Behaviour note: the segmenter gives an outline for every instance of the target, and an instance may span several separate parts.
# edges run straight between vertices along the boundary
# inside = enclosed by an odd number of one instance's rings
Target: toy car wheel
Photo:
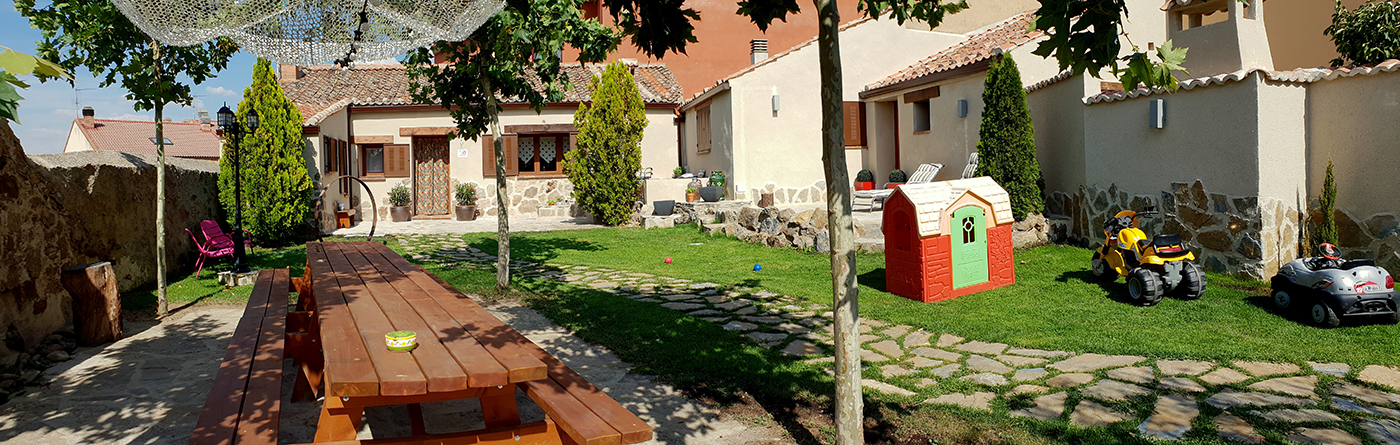
[[[1110,278],[1112,272],[1109,268],[1107,263],[1098,252],[1095,252],[1091,261],[1091,271],[1095,278],[1106,280],[1106,279]]]
[[[1151,306],[1160,301],[1164,293],[1164,286],[1157,274],[1150,270],[1143,268],[1134,268],[1129,274],[1127,282],[1129,294],[1136,303],[1143,306]]]
[[[1200,298],[1204,291],[1206,285],[1203,273],[1200,268],[1196,264],[1189,262],[1184,262],[1181,274],[1182,278],[1181,282],[1176,285],[1175,291],[1180,298],[1187,300],[1194,300]]]
[[[1290,293],[1285,289],[1281,289],[1279,290],[1275,290],[1272,296],[1275,307],[1281,311],[1289,310],[1292,308],[1294,301],[1294,295]]]
[[[1324,302],[1319,301],[1314,303],[1311,310],[1311,318],[1314,324],[1324,328],[1334,328],[1340,325],[1340,319],[1334,310]]]

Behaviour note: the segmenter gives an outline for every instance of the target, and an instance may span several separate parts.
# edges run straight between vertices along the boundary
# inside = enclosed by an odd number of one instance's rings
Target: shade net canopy
[[[464,40],[504,6],[504,0],[112,0],[119,10],[148,35],[162,43],[175,46],[193,46],[221,37],[230,37],[245,51],[274,62],[305,66],[335,61],[341,63],[392,59],[405,52],[439,40],[456,41]]]

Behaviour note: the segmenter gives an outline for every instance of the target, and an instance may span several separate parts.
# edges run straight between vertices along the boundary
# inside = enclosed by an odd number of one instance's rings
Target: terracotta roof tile
[[[1012,17],[901,71],[882,80],[866,86],[867,91],[954,69],[989,59],[1000,53],[1036,40],[1043,35],[1043,31],[1035,30],[1028,32],[1035,11],[1029,11]]]
[[[286,96],[295,103],[306,120],[303,125],[317,125],[325,118],[348,105],[415,105],[409,91],[409,83],[405,67],[398,65],[361,65],[350,69],[343,69],[333,66],[300,67],[303,75],[298,79],[281,83]],[[679,104],[682,98],[681,87],[665,64],[639,64],[634,72],[634,78],[644,102],[650,104]],[[595,76],[601,74],[606,65],[598,64],[566,64],[561,67],[563,74],[568,76],[572,87],[565,92],[564,103],[579,103],[589,101],[588,83]],[[528,73],[526,77],[537,88],[543,88],[536,77]],[[520,98],[502,98],[503,103],[524,103]]]
[[[1312,83],[1327,80],[1365,75],[1374,75],[1390,72],[1400,71],[1400,59],[1391,59],[1375,65],[1335,68],[1301,68],[1288,71],[1277,71],[1258,69],[1248,69],[1206,77],[1183,80],[1179,83],[1181,89],[1189,90],[1240,81],[1257,72],[1262,74],[1271,81],[1297,83]],[[1140,87],[1130,91],[1099,94],[1085,98],[1084,102],[1089,105],[1168,93],[1166,89]]]
[[[156,154],[156,147],[151,138],[155,137],[155,123],[151,121],[135,121],[95,119],[95,128],[87,128],[82,125],[82,119],[75,119],[74,123],[83,133],[94,150],[105,151],[115,151],[138,154]],[[166,122],[163,127],[163,136],[173,143],[166,148],[166,154],[173,157],[208,159],[219,159],[221,151],[221,139],[211,130],[206,132],[199,123],[186,123]]]
[[[1046,79],[1025,87],[1024,89],[1027,94],[1047,87],[1068,79],[1074,77],[1071,70],[1065,70],[1050,78]]]

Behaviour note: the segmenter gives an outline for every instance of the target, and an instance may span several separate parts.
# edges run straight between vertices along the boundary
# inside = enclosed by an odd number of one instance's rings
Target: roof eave
[[[922,76],[863,91],[857,97],[864,100],[874,97],[883,96],[897,92],[927,85],[988,70],[992,57],[954,68],[929,74]]]
[[[680,106],[681,113],[683,113],[708,100],[723,91],[728,91],[731,87],[729,81],[725,80],[696,97],[686,102]]]

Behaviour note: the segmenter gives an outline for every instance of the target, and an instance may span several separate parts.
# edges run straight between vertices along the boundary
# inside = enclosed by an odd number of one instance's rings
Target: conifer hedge
[[[640,185],[635,173],[640,170],[641,142],[644,130],[648,123],[643,102],[629,69],[619,61],[608,65],[600,77],[595,77],[590,83],[591,103],[581,104],[575,115],[575,124],[578,129],[577,146],[565,155],[565,172],[573,186],[572,198],[606,225],[620,225],[630,220]]]
[[[1044,203],[1041,188],[1038,184],[1041,177],[1041,170],[1036,155],[1033,123],[1025,99],[1025,94],[1018,68],[1010,55],[1006,54],[993,60],[986,76],[983,98],[984,107],[977,146],[979,161],[975,174],[992,178],[1009,193],[1014,218],[1019,221],[1031,214],[1043,211]]]

